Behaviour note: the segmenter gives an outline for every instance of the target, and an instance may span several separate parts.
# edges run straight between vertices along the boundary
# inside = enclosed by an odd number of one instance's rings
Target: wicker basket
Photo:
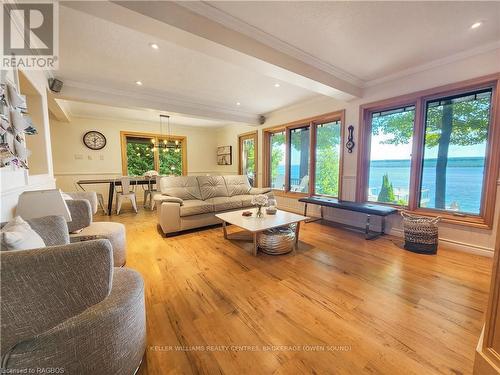
[[[436,254],[438,245],[438,225],[437,225],[441,218],[439,217],[433,218],[411,215],[403,211],[401,213],[403,220],[403,225],[405,241],[404,248],[413,252],[425,254]]]
[[[289,225],[291,226],[275,228],[267,230],[261,233],[258,238],[258,245],[260,249],[264,252],[268,254],[274,255],[285,254],[293,250],[295,242],[295,225]]]

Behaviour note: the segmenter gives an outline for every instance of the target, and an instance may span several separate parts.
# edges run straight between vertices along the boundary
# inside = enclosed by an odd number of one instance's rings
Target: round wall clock
[[[106,139],[104,135],[101,133],[97,131],[90,131],[86,133],[85,133],[83,137],[83,141],[86,146],[90,149],[95,150],[99,150],[105,147],[106,143]]]

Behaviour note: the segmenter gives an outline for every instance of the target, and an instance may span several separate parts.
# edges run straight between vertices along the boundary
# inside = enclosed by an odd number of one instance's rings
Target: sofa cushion
[[[221,176],[199,176],[197,177],[201,194],[201,199],[206,200],[210,198],[219,197],[228,197],[229,195],[226,186],[224,178]]]
[[[198,183],[197,177],[193,176],[168,176],[160,178],[160,189],[161,193],[167,195],[185,200],[197,200],[201,199],[200,189]]]
[[[180,208],[180,216],[183,217],[214,212],[214,206],[211,202],[200,200],[185,200]]]
[[[251,188],[249,181],[247,176],[243,175],[227,175],[229,176],[224,176],[224,178],[229,196],[243,195],[248,194]]]
[[[255,196],[248,194],[244,194],[246,195],[238,195],[233,197],[238,199],[242,202],[242,206],[243,208],[252,207],[252,198]]]
[[[225,211],[228,210],[237,209],[242,207],[241,199],[236,196],[234,197],[216,197],[207,199],[206,202],[210,202],[213,205],[215,212]]]

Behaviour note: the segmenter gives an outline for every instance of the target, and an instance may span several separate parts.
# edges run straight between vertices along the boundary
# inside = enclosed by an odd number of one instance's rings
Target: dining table
[[[109,185],[108,195],[108,199],[107,214],[110,215],[112,214],[112,209],[113,199],[115,191],[115,186],[121,186],[121,182],[120,179],[106,178],[101,179],[86,179],[77,181],[76,183],[81,189],[85,191],[84,185],[105,184]],[[130,177],[130,185],[148,185],[148,189],[152,189],[153,185],[155,185],[156,181],[155,177],[150,178],[146,177]]]

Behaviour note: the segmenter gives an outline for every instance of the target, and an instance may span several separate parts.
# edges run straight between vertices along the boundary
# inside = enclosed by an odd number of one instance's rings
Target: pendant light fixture
[[[163,150],[163,152],[168,152],[171,150],[178,153],[181,151],[181,145],[178,139],[173,140],[172,137],[170,127],[170,116],[168,115],[160,114],[160,137],[156,138],[152,138],[151,141],[153,146],[152,151],[154,152],[156,148],[159,150]],[[163,135],[163,123],[165,119],[167,123],[167,132],[165,138]],[[159,139],[163,139],[163,141]]]

